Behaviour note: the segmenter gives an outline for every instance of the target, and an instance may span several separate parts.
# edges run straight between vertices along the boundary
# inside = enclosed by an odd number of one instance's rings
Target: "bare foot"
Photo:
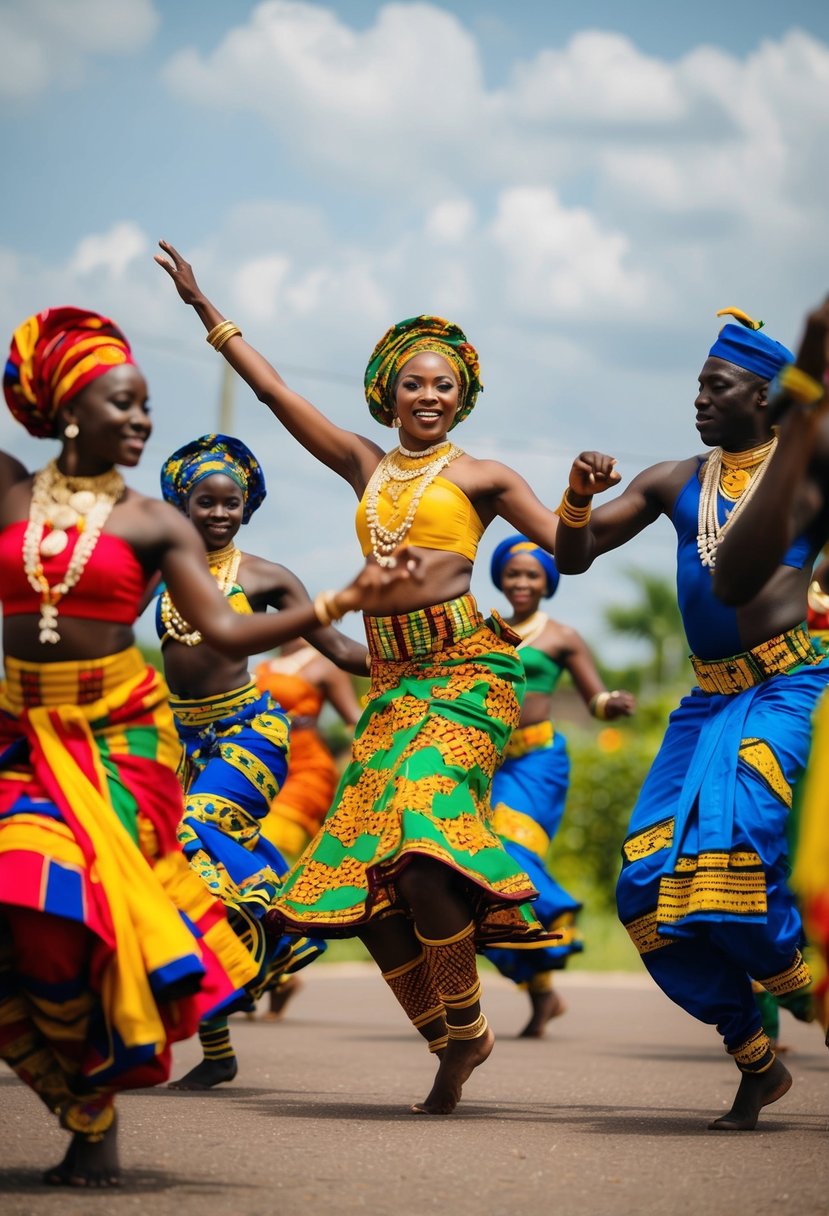
[[[79,1188],[108,1188],[120,1186],[120,1168],[117,1145],[117,1118],[101,1139],[93,1142],[79,1132],[74,1134],[62,1163],[44,1172],[43,1183],[54,1186],[67,1186]]]
[[[461,1098],[463,1086],[473,1071],[489,1057],[496,1038],[488,1025],[486,1031],[479,1038],[468,1040],[451,1039],[442,1057],[432,1090],[424,1101],[411,1107],[413,1113],[440,1114],[451,1114]]]
[[[289,1001],[300,991],[304,984],[300,976],[292,975],[283,982],[269,992],[269,1009],[261,1015],[261,1020],[274,1022],[280,1020],[284,1015],[285,1009]]]
[[[788,1091],[792,1083],[791,1075],[781,1061],[777,1059],[765,1072],[758,1074],[743,1073],[732,1108],[728,1113],[708,1125],[709,1130],[733,1131],[754,1129],[757,1123],[760,1111],[763,1107],[776,1101]]]
[[[567,1006],[556,990],[552,989],[542,993],[529,993],[532,1006],[532,1015],[530,1020],[517,1037],[521,1038],[540,1038],[544,1035],[547,1022],[561,1015],[566,1012]]]
[[[204,1059],[184,1076],[178,1080],[169,1082],[168,1088],[183,1090],[205,1090],[234,1079],[238,1071],[237,1061],[235,1055],[221,1060],[212,1060]]]

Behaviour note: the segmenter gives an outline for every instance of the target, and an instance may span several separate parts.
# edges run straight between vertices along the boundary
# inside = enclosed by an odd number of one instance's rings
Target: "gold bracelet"
[[[569,498],[569,486],[564,492],[559,506],[555,512],[566,526],[573,528],[581,528],[586,526],[590,520],[592,509],[592,500],[585,506],[580,507],[573,504]]]
[[[603,721],[607,721],[607,705],[609,701],[614,694],[606,690],[593,695],[590,700],[588,705],[589,711],[596,719]]]
[[[327,626],[331,624],[331,617],[328,610],[327,597],[325,592],[320,592],[315,597],[313,601],[313,610],[316,617],[322,626]]]
[[[237,335],[241,336],[242,332],[235,322],[227,320],[216,324],[206,335],[206,340],[217,352],[221,350],[224,344],[232,337]]]
[[[365,659],[366,668],[370,673],[372,666],[372,657],[369,651],[368,653],[367,651]]]

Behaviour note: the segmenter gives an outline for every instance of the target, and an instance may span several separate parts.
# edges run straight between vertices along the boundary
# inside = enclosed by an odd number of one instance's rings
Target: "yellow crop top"
[[[472,503],[459,487],[445,478],[437,476],[426,489],[420,502],[413,523],[403,543],[412,546],[454,552],[474,561],[484,526]],[[379,494],[378,509],[380,523],[387,527],[403,520],[417,483],[413,481],[407,484],[395,503],[385,489]],[[358,506],[355,520],[357,535],[364,557],[371,553],[371,542],[366,515],[365,493]]]

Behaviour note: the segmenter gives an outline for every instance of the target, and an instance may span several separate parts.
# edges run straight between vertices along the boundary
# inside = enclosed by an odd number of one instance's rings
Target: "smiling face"
[[[458,378],[451,364],[436,352],[420,352],[402,366],[395,385],[395,410],[400,423],[400,440],[403,446],[416,450],[425,448],[444,439],[457,413],[460,402],[460,391]]]
[[[229,544],[237,534],[242,522],[245,504],[243,492],[238,484],[226,474],[215,473],[199,481],[193,489],[187,501],[187,513],[200,535],[208,551],[215,551]]]
[[[696,426],[702,440],[708,446],[722,446],[725,450],[736,452],[747,450],[764,442],[771,437],[766,406],[767,383],[757,376],[719,358],[708,357],[699,375],[699,391],[695,400]]]
[[[518,553],[511,556],[501,571],[501,589],[516,615],[520,617],[527,616],[537,611],[547,589],[547,574],[539,562],[528,553]]]
[[[135,364],[121,364],[94,379],[61,410],[58,434],[62,433],[67,423],[75,423],[79,430],[77,438],[71,441],[77,474],[99,473],[115,464],[130,467],[137,465],[153,426],[149,416],[147,383]]]

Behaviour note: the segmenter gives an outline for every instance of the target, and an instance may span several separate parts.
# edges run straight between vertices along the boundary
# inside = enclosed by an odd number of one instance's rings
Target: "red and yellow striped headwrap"
[[[3,388],[6,401],[13,415],[32,434],[38,437],[56,436],[58,411],[94,379],[121,364],[134,363],[126,337],[112,321],[96,313],[68,306],[45,310],[30,317],[15,330],[4,374]]]
[[[440,317],[422,315],[402,321],[391,327],[376,345],[366,369],[364,381],[366,399],[372,416],[383,425],[392,426],[394,417],[394,389],[398,374],[405,363],[419,353],[426,351],[438,354],[448,361],[457,373],[460,391],[459,406],[452,425],[456,425],[470,413],[483,386],[480,379],[480,371],[477,352],[457,325]]]

